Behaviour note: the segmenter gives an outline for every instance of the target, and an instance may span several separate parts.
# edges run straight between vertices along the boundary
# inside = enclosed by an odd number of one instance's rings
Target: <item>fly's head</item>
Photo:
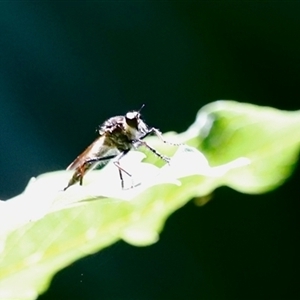
[[[125,122],[124,126],[130,140],[134,140],[142,138],[147,134],[149,130],[148,127],[142,119],[139,111],[130,111],[132,112],[128,112],[125,116]]]

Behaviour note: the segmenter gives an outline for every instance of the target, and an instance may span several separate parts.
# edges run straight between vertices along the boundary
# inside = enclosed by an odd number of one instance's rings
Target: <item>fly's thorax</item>
[[[98,131],[100,136],[104,135],[108,133],[112,133],[117,130],[123,130],[124,116],[116,116],[107,120],[101,125],[99,126]]]
[[[129,150],[134,146],[133,143],[137,140],[143,138],[147,134],[149,130],[147,125],[142,121],[139,111],[132,111],[123,116],[116,116],[109,119],[102,124],[99,128],[99,133],[105,140],[105,145],[119,149],[121,151]]]
[[[132,147],[132,143],[130,137],[130,133],[128,133],[126,129],[127,129],[124,125],[125,122],[121,124],[119,124],[113,128],[109,128],[111,129],[105,131],[103,137],[105,137],[105,140],[104,145],[111,148],[117,148],[119,151],[123,151],[128,150]]]

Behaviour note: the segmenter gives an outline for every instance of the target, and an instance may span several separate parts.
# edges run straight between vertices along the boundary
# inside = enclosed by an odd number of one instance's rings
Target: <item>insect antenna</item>
[[[141,110],[145,107],[145,104],[142,104],[142,105],[138,111],[137,111],[140,115]]]

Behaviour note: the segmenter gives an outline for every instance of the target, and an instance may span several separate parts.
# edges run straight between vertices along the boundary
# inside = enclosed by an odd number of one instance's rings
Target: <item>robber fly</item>
[[[168,143],[163,138],[160,131],[153,127],[149,127],[141,118],[140,112],[144,105],[137,111],[128,112],[125,116],[117,116],[110,118],[100,125],[97,130],[100,136],[82,153],[68,166],[67,170],[75,170],[73,175],[68,184],[64,189],[65,190],[71,186],[79,182],[82,186],[84,175],[89,171],[95,168],[102,163],[106,163],[111,159],[118,170],[121,182],[122,189],[124,189],[124,184],[122,171],[130,177],[132,175],[121,167],[120,162],[121,158],[129,152],[133,148],[135,149],[141,146],[145,146],[157,156],[169,164],[170,158],[161,154],[153,148],[146,142],[143,139],[149,135],[154,134],[160,138],[164,143]]]

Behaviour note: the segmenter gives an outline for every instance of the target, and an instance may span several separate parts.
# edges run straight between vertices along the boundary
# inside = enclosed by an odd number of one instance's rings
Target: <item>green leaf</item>
[[[234,171],[224,178],[224,183],[239,191],[247,193],[261,193],[273,189],[282,183],[290,174],[298,158],[300,145],[300,111],[291,112],[287,111],[282,111],[269,107],[261,107],[254,105],[229,101],[217,101],[204,107],[199,111],[196,121],[184,135],[184,140],[197,147],[207,158],[211,165],[217,165],[226,163],[240,156],[246,157],[250,159],[251,163],[247,168],[241,168]]]
[[[299,153],[300,135],[299,131],[300,121],[299,112],[283,112],[270,108],[266,108],[229,101],[220,101],[205,106],[198,114],[196,122],[183,134],[167,134],[166,139],[175,142],[183,142],[191,146],[174,147],[163,143],[157,138],[149,138],[148,142],[162,153],[172,156],[170,165],[164,165],[148,152],[146,160],[141,152],[131,151],[122,161],[122,166],[133,175],[135,188],[125,190],[121,190],[118,174],[113,164],[109,164],[103,170],[91,172],[84,177],[84,187],[76,185],[64,192],[62,191],[72,174],[66,171],[62,171],[44,174],[30,181],[24,193],[5,202],[0,200],[0,249],[2,253],[0,259],[0,299],[33,299],[46,290],[53,275],[59,270],[82,257],[100,250],[121,239],[138,246],[145,246],[156,242],[167,218],[173,212],[188,202],[191,198],[208,196],[218,186],[227,185],[244,192],[255,193],[267,191],[281,183],[290,173]],[[126,184],[129,188],[133,184],[128,177]]]

